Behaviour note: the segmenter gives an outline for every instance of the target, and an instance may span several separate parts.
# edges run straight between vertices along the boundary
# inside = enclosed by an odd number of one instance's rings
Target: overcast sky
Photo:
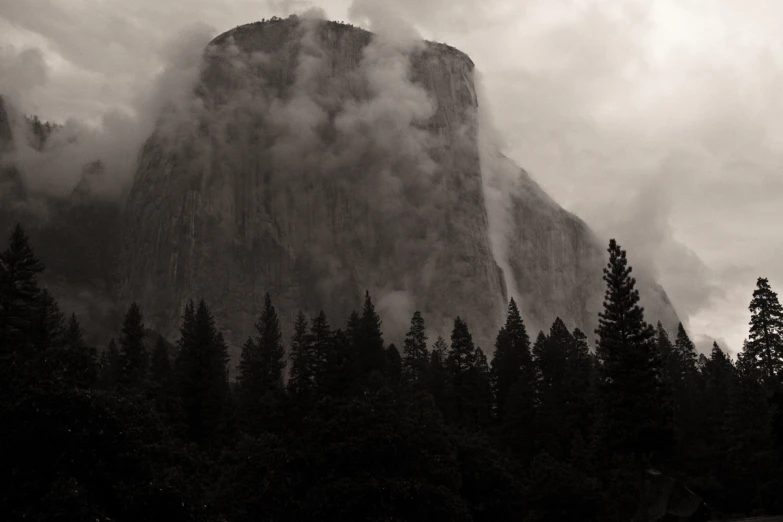
[[[783,217],[783,2],[774,0],[399,0],[391,2],[425,37],[450,44],[468,53],[479,68],[506,153],[529,171],[556,200],[585,219],[601,234],[615,236],[629,252],[630,261],[648,259],[694,336],[709,335],[736,352],[747,334],[748,304],[758,276],[768,277],[775,290],[783,290],[783,251],[778,221]],[[319,5],[331,19],[348,21],[349,0],[331,0],[314,4],[291,0],[0,0],[0,89],[14,94],[27,111],[60,122],[72,117],[97,123],[108,110],[131,112],[172,51],[166,45],[180,31],[196,24],[209,25],[216,34],[238,25]]]

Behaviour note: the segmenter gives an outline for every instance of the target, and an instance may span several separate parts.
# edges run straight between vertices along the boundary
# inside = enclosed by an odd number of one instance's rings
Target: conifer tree
[[[63,363],[66,374],[66,379],[83,387],[89,387],[95,384],[98,378],[97,369],[97,356],[94,348],[90,347],[84,342],[82,328],[75,314],[72,314],[64,331],[62,340],[63,346],[66,352]]]
[[[701,393],[702,387],[701,376],[697,367],[697,354],[693,343],[680,322],[674,347],[677,371],[674,382],[673,393],[674,418],[682,453],[687,454],[693,446],[703,428],[703,409],[701,405]]]
[[[288,384],[289,391],[294,395],[299,397],[303,397],[311,395],[315,388],[316,355],[313,350],[308,333],[308,322],[306,316],[299,310],[294,325],[294,329],[290,345],[290,359],[291,363]]]
[[[465,321],[457,316],[451,336],[451,344],[446,361],[446,367],[448,375],[448,405],[447,412],[451,420],[466,427],[475,427],[476,419],[475,400],[477,384],[475,379],[476,349],[467,325]]]
[[[446,404],[445,400],[446,395],[447,375],[445,364],[447,356],[448,345],[442,336],[438,336],[431,351],[427,379],[427,388],[441,412],[445,412]]]
[[[768,279],[759,277],[749,308],[751,313],[750,332],[746,353],[753,363],[764,370],[763,374],[770,383],[783,368],[783,310],[776,294],[770,287]]]
[[[34,253],[27,236],[18,223],[10,237],[7,249],[0,254],[0,359],[15,356],[25,351],[29,342],[28,337],[32,330],[39,301],[39,288],[37,277],[45,268]]]
[[[475,363],[474,369],[476,386],[475,404],[477,425],[481,427],[486,427],[490,425],[492,418],[492,393],[490,368],[486,356],[481,348],[477,346],[474,357]]]
[[[724,485],[734,498],[736,505],[732,507],[737,511],[749,511],[752,505],[759,502],[766,483],[771,477],[772,470],[776,469],[773,443],[771,435],[771,414],[762,383],[762,379],[768,369],[764,366],[759,366],[757,357],[748,342],[737,358],[735,384],[731,387],[726,416],[726,445],[723,449],[729,469]]]
[[[173,384],[173,372],[166,342],[162,336],[158,335],[150,360],[150,381],[162,389],[167,389]]]
[[[120,362],[120,384],[127,388],[139,388],[146,378],[148,369],[148,356],[144,342],[144,326],[143,317],[137,303],[132,303],[127,312],[124,319],[119,342]]]
[[[681,323],[679,323],[677,337],[675,343],[675,347],[684,370],[685,378],[688,378],[696,369],[697,355],[695,347]]]
[[[538,446],[544,449],[554,456],[563,458],[574,435],[573,431],[574,427],[569,422],[574,414],[571,401],[575,399],[571,394],[577,390],[568,389],[569,356],[575,341],[562,320],[558,316],[551,326],[549,336],[539,337],[534,348],[534,358],[538,372],[536,391],[538,406],[536,414],[536,432],[539,436]]]
[[[420,312],[416,311],[411,320],[411,325],[404,342],[403,357],[403,374],[408,382],[422,382],[426,373],[429,361],[429,353],[427,347],[427,337],[425,331],[424,321]]]
[[[600,442],[605,450],[623,455],[649,455],[667,452],[672,442],[672,406],[662,376],[663,371],[661,358],[656,348],[654,329],[644,321],[644,310],[638,305],[639,294],[624,252],[613,238],[609,244],[609,262],[604,271],[606,286],[604,309],[599,315],[599,327],[596,331],[598,336],[596,353],[599,361],[597,386],[599,413],[597,430]]]
[[[391,343],[385,350],[385,361],[384,365],[385,375],[390,385],[396,385],[400,383],[402,379],[403,361],[398,349],[395,344]]]
[[[107,390],[115,387],[119,382],[121,371],[121,365],[122,363],[118,347],[113,337],[101,355],[99,366],[99,381],[102,388]]]
[[[64,316],[60,310],[56,301],[48,290],[44,289],[39,293],[37,306],[31,324],[31,329],[27,336],[32,343],[33,348],[37,354],[48,349],[62,348],[64,344],[65,328],[65,323]]]
[[[219,441],[226,424],[228,397],[228,385],[227,376],[228,350],[222,335],[217,329],[214,319],[205,302],[201,299],[197,309],[192,300],[187,303],[184,311],[176,365],[179,396],[183,406],[189,439],[204,447],[213,447]]]
[[[238,405],[241,417],[245,420],[247,428],[251,433],[259,433],[263,430],[274,428],[269,423],[277,425],[280,420],[283,384],[283,370],[285,366],[285,354],[278,316],[269,295],[266,293],[263,311],[256,325],[258,335],[255,341],[248,339],[244,346],[240,357],[238,383],[239,401]]]
[[[379,316],[376,312],[368,290],[365,296],[364,306],[362,314],[360,318],[358,332],[358,356],[357,360],[359,364],[360,377],[368,377],[371,373],[376,372],[383,373],[383,368],[385,360],[384,343],[381,328],[382,322]]]
[[[312,349],[314,364],[314,374],[316,385],[319,390],[325,391],[326,383],[328,381],[327,370],[327,358],[334,345],[334,333],[331,328],[325,313],[322,309],[313,321],[312,320],[308,341]]]
[[[520,398],[519,406],[528,398],[531,406],[534,399],[532,395],[533,391],[532,384],[535,377],[530,347],[530,342],[527,332],[516,303],[513,298],[509,302],[506,322],[498,334],[495,344],[495,353],[491,365],[491,376],[493,391],[495,398],[496,416],[501,423],[505,417],[507,403],[512,387],[517,386],[519,392],[524,394],[531,393],[530,397]]]

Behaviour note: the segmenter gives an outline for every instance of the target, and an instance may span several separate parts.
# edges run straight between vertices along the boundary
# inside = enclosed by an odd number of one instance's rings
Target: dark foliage
[[[466,322],[456,318],[449,345],[439,336],[429,349],[423,317],[416,311],[402,351],[384,341],[380,320],[368,292],[361,315],[352,313],[344,330],[332,328],[323,311],[310,320],[299,312],[289,342],[290,371],[285,384],[282,327],[269,295],[256,325],[257,335],[244,345],[233,394],[228,384],[228,347],[205,301],[185,304],[177,346],[145,329],[141,309],[130,306],[117,337],[96,357],[75,315],[65,320],[51,294],[38,286],[37,275],[43,268],[19,227],[0,258],[0,420],[0,512],[9,520],[309,521],[314,520],[411,521],[626,521],[638,516],[645,475],[651,462],[704,497],[715,514],[783,513],[783,387],[779,367],[779,304],[767,281],[760,279],[752,304],[751,338],[735,363],[715,344],[709,357],[698,355],[682,324],[673,343],[660,323],[656,331],[645,322],[624,252],[612,241],[605,277],[607,289],[595,356],[589,352],[587,337],[558,318],[532,345],[516,304],[512,299],[491,360],[474,342]]]

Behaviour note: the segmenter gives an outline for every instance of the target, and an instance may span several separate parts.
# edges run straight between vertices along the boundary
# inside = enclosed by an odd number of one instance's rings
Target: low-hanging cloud
[[[783,7],[770,3],[748,10],[729,0],[702,2],[615,0],[597,3],[574,0],[547,2],[488,0],[400,0],[393,3],[400,19],[412,21],[423,36],[446,42],[467,52],[484,74],[487,99],[494,110],[496,125],[506,141],[505,152],[524,168],[561,204],[583,217],[601,233],[621,237],[632,261],[649,257],[678,308],[689,315],[690,330],[725,337],[731,349],[738,349],[747,330],[747,303],[758,275],[782,282],[778,224],[783,203],[783,187],[779,173],[783,143],[780,114],[782,36],[778,26]],[[238,0],[193,0],[186,3],[143,0],[134,3],[86,0],[78,10],[67,0],[31,0],[1,4],[0,17],[14,26],[3,25],[0,43],[39,47],[49,63],[67,62],[73,67],[48,68],[48,83],[38,87],[43,116],[73,112],[98,122],[108,106],[119,106],[121,115],[131,113],[131,94],[152,77],[157,64],[148,58],[177,24],[206,19],[223,30],[272,14],[284,15],[303,8],[308,2],[262,2]],[[319,1],[332,18],[344,19],[350,7],[349,0]],[[654,198],[660,206],[631,215],[658,183],[672,187]],[[650,216],[655,225],[648,228],[642,216]],[[678,174],[672,178],[664,174],[673,168]],[[693,253],[707,266],[703,271]]]
[[[98,125],[72,118],[55,127],[41,148],[31,139],[29,124],[21,116],[13,120],[14,148],[4,160],[16,166],[28,192],[36,196],[67,197],[84,178],[86,166],[100,161],[101,172],[89,178],[89,196],[97,199],[121,201],[121,197],[125,195],[135,173],[137,156],[144,141],[149,137],[159,120],[170,126],[184,118],[190,118],[197,100],[193,93],[201,67],[202,50],[214,33],[214,29],[201,23],[184,29],[162,47],[158,54],[162,64],[160,72],[154,77],[147,88],[136,95],[131,111],[113,107],[102,115]],[[8,67],[16,67],[13,83],[0,85],[0,93],[8,92],[10,104],[17,104],[15,112],[28,113],[26,99],[18,93],[37,87],[46,80],[46,69],[40,58],[40,51],[26,49]],[[158,131],[174,133],[178,130],[165,128]]]

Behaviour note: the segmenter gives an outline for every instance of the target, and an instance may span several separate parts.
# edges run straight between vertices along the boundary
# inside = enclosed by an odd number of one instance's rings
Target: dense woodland
[[[77,316],[64,317],[50,293],[39,285],[38,276],[44,269],[19,226],[0,257],[0,512],[3,520],[418,521],[628,521],[636,514],[644,472],[652,467],[683,482],[705,499],[712,516],[783,512],[783,309],[766,279],[759,279],[749,307],[753,315],[747,343],[734,362],[715,344],[709,357],[697,353],[683,326],[671,334],[646,323],[624,251],[612,240],[604,276],[607,292],[593,351],[585,334],[556,320],[548,332],[528,333],[513,299],[490,356],[474,345],[467,322],[456,317],[450,339],[426,337],[426,318],[416,312],[402,347],[387,344],[370,295],[348,319],[298,314],[291,339],[284,339],[272,299],[267,295],[255,336],[243,345],[237,382],[228,382],[228,348],[205,301],[186,304],[176,347],[144,328],[143,310],[131,304],[113,341],[99,350],[85,344]]]

